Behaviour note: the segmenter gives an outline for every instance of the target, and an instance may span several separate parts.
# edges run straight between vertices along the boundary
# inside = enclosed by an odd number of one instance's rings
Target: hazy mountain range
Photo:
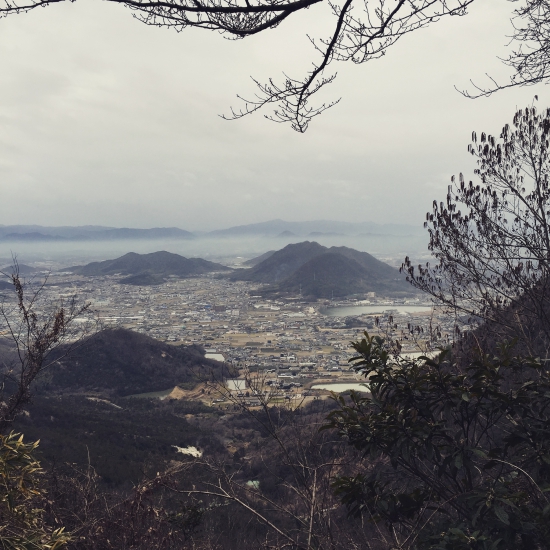
[[[390,224],[378,224],[371,222],[364,222],[358,223],[324,220],[297,222],[290,222],[278,219],[260,223],[237,226],[226,229],[212,231],[204,234],[211,237],[248,236],[285,237],[291,235],[301,237],[340,236],[381,235],[396,236],[414,233],[423,234],[424,228],[410,225]]]
[[[5,226],[0,226],[0,239],[6,241],[22,242],[35,241],[102,241],[132,239],[192,239],[196,237],[193,233],[177,228],[153,228],[149,229],[115,228],[96,226],[81,226],[73,227],[69,226],[55,227],[49,227],[32,225],[28,226],[23,225]]]
[[[17,270],[19,275],[26,276],[31,275],[38,272],[40,270],[25,264],[19,263],[17,265]],[[9,276],[14,272],[15,267],[12,265],[6,265],[0,268],[0,273]]]
[[[182,239],[240,237],[266,237],[277,238],[302,237],[311,238],[343,236],[378,236],[382,237],[420,235],[424,233],[423,227],[395,224],[377,224],[369,222],[356,223],[324,220],[301,222],[290,222],[282,220],[273,220],[265,222],[238,226],[207,232],[193,232],[173,227],[144,229],[95,226],[66,226],[50,227],[35,225],[0,225],[0,240],[8,242],[73,241],[102,241],[148,239]]]

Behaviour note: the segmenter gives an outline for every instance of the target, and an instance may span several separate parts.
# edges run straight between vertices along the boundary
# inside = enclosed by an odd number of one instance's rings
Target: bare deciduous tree
[[[471,92],[463,89],[462,94],[470,98],[477,98],[490,95],[497,91],[512,87],[537,84],[543,82],[547,82],[550,77],[550,2],[546,0],[529,0],[521,4],[514,12],[514,16],[512,20],[513,30],[511,37],[510,44],[514,49],[508,57],[503,59],[504,63],[514,70],[507,83],[503,84],[490,77],[490,84],[485,87],[473,84],[475,91]]]
[[[67,354],[92,327],[88,322],[80,323],[75,330],[73,322],[79,317],[84,321],[91,312],[88,304],[79,305],[75,297],[66,301],[46,302],[44,295],[45,280],[32,290],[32,284],[26,284],[19,275],[18,261],[14,260],[13,273],[2,274],[11,280],[13,291],[0,297],[0,333],[8,339],[15,348],[8,358],[0,358],[0,542],[1,548],[55,550],[62,548],[71,538],[58,524],[55,528],[44,521],[46,497],[40,477],[44,474],[34,455],[38,443],[24,443],[22,434],[15,434],[12,430],[13,422],[31,398],[31,387],[36,380],[50,365],[49,357],[51,352],[63,344],[70,344],[64,348]]]
[[[242,548],[294,548],[303,550],[376,548],[369,540],[370,530],[356,522],[348,520],[346,509],[335,496],[331,484],[337,474],[355,472],[359,457],[335,433],[321,430],[333,401],[313,400],[306,406],[303,399],[286,400],[280,392],[266,384],[266,378],[262,373],[244,372],[240,379],[243,384],[242,390],[229,391],[224,385],[211,384],[212,391],[224,396],[233,413],[249,420],[259,437],[248,442],[246,457],[233,456],[233,461],[224,456],[203,456],[194,460],[194,474],[189,476],[189,465],[185,462],[164,474],[167,489],[190,499],[191,503],[200,503],[206,517],[210,514],[216,515],[222,507],[229,506],[249,522],[262,526],[257,532],[251,529],[247,540],[240,543]],[[255,471],[260,476],[255,480],[248,477]],[[186,475],[180,476],[180,467]]]
[[[430,235],[430,249],[438,263],[414,266],[408,257],[402,267],[414,286],[433,296],[437,302],[446,305],[456,313],[485,322],[485,328],[505,327],[507,337],[518,337],[531,355],[546,354],[550,343],[550,305],[549,301],[550,267],[550,157],[550,108],[539,114],[533,106],[515,113],[512,125],[506,125],[498,138],[483,133],[478,137],[474,132],[469,151],[477,159],[478,167],[475,172],[480,181],[466,183],[462,175],[449,187],[446,203],[434,203],[425,223]]]
[[[0,386],[0,434],[9,430],[16,416],[31,398],[31,387],[39,375],[50,366],[49,358],[52,351],[64,345],[63,357],[69,353],[94,329],[93,314],[88,303],[80,303],[76,297],[47,302],[43,292],[47,279],[34,287],[24,282],[20,276],[17,261],[14,261],[13,273],[7,275],[13,286],[13,291],[0,297],[0,331],[15,347],[13,360],[4,361],[1,369],[2,382]]]

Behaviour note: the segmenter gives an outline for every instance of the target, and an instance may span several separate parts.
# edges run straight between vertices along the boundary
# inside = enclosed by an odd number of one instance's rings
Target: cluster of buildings
[[[452,333],[452,322],[425,305],[391,301],[384,297],[370,296],[368,301],[304,302],[300,297],[272,300],[262,298],[260,285],[247,282],[232,282],[214,275],[183,279],[172,278],[160,286],[135,286],[118,284],[118,276],[84,277],[66,273],[51,273],[47,284],[42,291],[41,298],[45,303],[74,296],[89,302],[104,326],[127,328],[173,344],[199,344],[211,353],[222,354],[226,361],[241,366],[293,371],[297,369],[337,371],[347,366],[348,359],[353,355],[349,342],[361,337],[364,330],[375,333],[386,330],[391,322],[394,332],[406,331],[413,327],[423,327],[426,335],[429,326],[437,325],[441,334]],[[345,317],[334,316],[338,307],[344,307]],[[416,345],[411,337],[410,342],[412,352]]]
[[[367,301],[305,302],[299,297],[269,300],[262,297],[260,285],[247,282],[233,282],[213,275],[184,279],[173,278],[158,286],[119,285],[117,276],[85,277],[66,272],[50,274],[48,281],[41,291],[39,308],[75,296],[91,304],[91,308],[103,327],[123,327],[175,345],[200,345],[205,349],[208,357],[226,362],[242,372],[262,373],[269,379],[272,389],[291,390],[296,394],[304,384],[308,387],[318,381],[333,381],[354,380],[354,374],[349,368],[349,359],[355,355],[350,342],[361,339],[365,330],[372,334],[386,334],[390,332],[404,344],[403,353],[419,353],[431,328],[436,327],[441,341],[453,332],[452,321],[425,304],[396,302],[385,297],[369,296]],[[18,313],[13,310],[14,320]]]

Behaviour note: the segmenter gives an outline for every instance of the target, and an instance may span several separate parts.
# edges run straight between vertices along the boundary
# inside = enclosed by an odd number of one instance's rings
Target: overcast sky
[[[540,108],[550,103],[546,87],[541,86],[502,92],[487,99],[466,100],[452,86],[466,87],[470,78],[482,84],[485,72],[501,78],[507,73],[495,56],[504,54],[512,4],[501,0],[476,1],[467,17],[444,20],[428,29],[407,36],[381,60],[362,65],[334,64],[339,76],[324,94],[327,99],[342,97],[341,103],[314,121],[306,134],[297,134],[287,126],[273,124],[258,115],[230,123],[216,116],[239,104],[235,94],[251,95],[254,90],[248,76],[264,80],[283,71],[300,77],[314,54],[304,33],[326,36],[324,8],[317,5],[276,29],[242,41],[229,41],[214,33],[193,29],[181,33],[144,26],[123,7],[93,0],[79,0],[0,20],[0,223],[58,225],[94,224],[137,227],[176,226],[191,230],[206,230],[273,219],[300,220],[327,219],[421,224],[433,199],[444,199],[451,174],[473,171],[472,161],[466,151],[472,129],[495,133],[538,93]]]

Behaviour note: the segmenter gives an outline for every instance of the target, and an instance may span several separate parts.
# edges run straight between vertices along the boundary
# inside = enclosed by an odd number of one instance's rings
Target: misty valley
[[[330,2],[322,0],[78,0],[29,0],[23,4],[0,0],[0,121],[0,550],[550,550],[550,109],[543,105],[550,79],[550,0],[472,4],[472,0]],[[503,60],[501,71],[488,70],[493,57]],[[378,59],[361,73],[355,66]]]

